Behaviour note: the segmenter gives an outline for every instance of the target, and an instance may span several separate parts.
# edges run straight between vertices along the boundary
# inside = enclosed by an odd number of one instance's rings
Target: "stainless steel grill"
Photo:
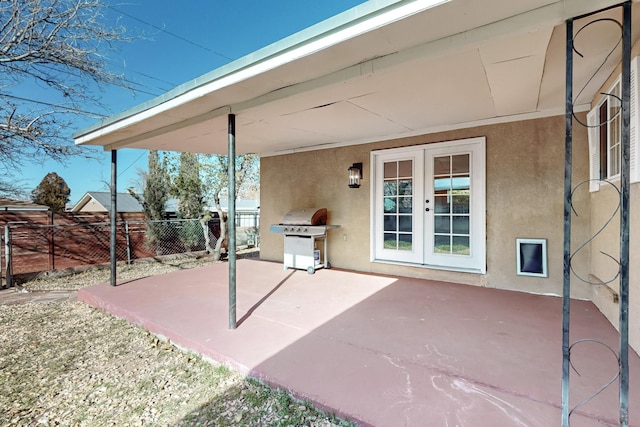
[[[304,208],[289,211],[283,218],[282,223],[270,225],[270,231],[276,233],[284,235],[284,269],[293,268],[306,270],[310,275],[320,268],[331,268],[327,258],[327,230],[339,228],[341,225],[327,225],[327,208]],[[322,250],[316,246],[319,242],[323,243]]]

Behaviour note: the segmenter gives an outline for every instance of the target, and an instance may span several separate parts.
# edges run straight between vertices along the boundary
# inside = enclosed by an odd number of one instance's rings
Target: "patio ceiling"
[[[615,4],[613,0],[580,1],[576,0],[493,0],[489,2],[474,0],[435,1],[431,0],[373,0],[185,84],[147,103],[105,120],[74,135],[77,144],[100,145],[106,149],[134,148],[207,153],[227,153],[227,113],[235,113],[237,125],[237,152],[269,154],[369,142],[475,125],[564,114],[565,19]],[[588,81],[575,103],[584,110],[620,59],[619,55],[606,56],[620,38],[620,30],[610,23],[602,22],[589,27],[576,42],[576,47],[585,56],[574,61],[575,94]],[[637,39],[639,7],[637,2],[634,7],[633,41]],[[616,9],[606,13],[608,17],[621,17],[621,11]],[[606,64],[590,79],[603,60]]]

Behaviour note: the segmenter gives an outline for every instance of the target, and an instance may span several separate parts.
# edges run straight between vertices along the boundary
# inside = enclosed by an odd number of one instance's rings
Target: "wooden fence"
[[[85,265],[108,263],[110,254],[110,235],[109,216],[105,213],[71,213],[55,214],[44,211],[0,211],[0,226],[3,244],[0,253],[1,277],[6,278],[8,268],[15,275],[63,269]],[[153,256],[152,250],[144,246],[144,213],[120,213],[118,217],[117,248],[135,247],[134,253],[129,253],[129,257],[142,258]],[[118,260],[127,259],[126,248],[124,253],[118,253]],[[129,229],[125,234],[125,223]]]

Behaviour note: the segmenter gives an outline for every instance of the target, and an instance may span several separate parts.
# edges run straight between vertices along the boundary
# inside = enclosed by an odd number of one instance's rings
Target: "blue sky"
[[[105,115],[115,114],[146,101],[172,88],[314,24],[364,2],[364,0],[199,0],[134,0],[128,2],[104,1],[112,7],[104,18],[124,25],[131,35],[141,36],[130,43],[120,46],[118,53],[108,52],[110,70],[123,72],[127,78],[139,84],[140,92],[135,93],[114,87],[105,87],[98,91],[106,108],[87,106],[87,110]],[[97,156],[98,160],[71,159],[64,165],[51,161],[44,164],[24,165],[20,177],[23,185],[30,193],[48,172],[56,172],[66,181],[71,190],[70,202],[75,203],[88,191],[107,191],[110,178],[110,154],[95,148],[87,148]],[[118,192],[137,185],[137,169],[147,167],[147,151],[125,149],[118,152]],[[72,133],[95,122],[88,118],[79,118],[70,129],[63,130],[73,144]],[[26,98],[41,99],[43,95],[39,88],[25,87],[13,93]]]

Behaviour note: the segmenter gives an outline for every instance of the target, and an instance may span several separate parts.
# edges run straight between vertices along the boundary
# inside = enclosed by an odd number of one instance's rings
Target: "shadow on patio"
[[[364,425],[477,426],[551,426],[560,424],[561,342],[561,299],[417,279],[371,275],[335,270],[321,270],[311,276],[302,271],[283,271],[281,264],[251,260],[238,261],[237,305],[240,324],[235,331],[228,330],[227,263],[133,281],[111,289],[106,283],[81,290],[78,299],[140,324],[174,342],[311,401],[325,409]],[[572,374],[572,403],[576,403],[608,381],[617,369],[617,362],[608,349],[588,342],[575,348],[573,361],[581,376]],[[616,349],[619,336],[591,302],[572,301],[572,340],[596,338]],[[572,426],[617,425],[617,382],[572,417]],[[630,424],[640,426],[640,360],[634,352],[630,356]]]

